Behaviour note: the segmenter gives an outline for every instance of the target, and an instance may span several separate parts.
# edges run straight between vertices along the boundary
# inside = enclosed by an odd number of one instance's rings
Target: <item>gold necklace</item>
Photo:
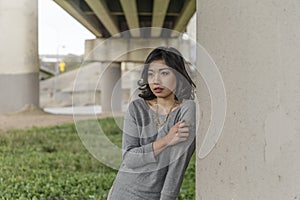
[[[178,102],[174,101],[174,104],[171,106],[169,111],[166,116],[164,120],[160,123],[158,117],[158,104],[156,101],[155,105],[156,103],[156,113],[155,113],[156,115],[154,117],[154,122],[156,126],[158,129],[162,127],[167,121],[170,113],[171,113],[172,109],[174,108],[177,103]]]

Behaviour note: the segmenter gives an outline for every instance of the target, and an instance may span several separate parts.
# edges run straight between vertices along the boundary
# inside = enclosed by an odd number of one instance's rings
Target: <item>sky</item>
[[[87,39],[93,39],[96,37],[84,27],[52,0],[39,0],[39,31],[39,54],[50,54],[55,55],[59,54],[62,55],[71,54],[82,55],[84,52],[84,41]]]

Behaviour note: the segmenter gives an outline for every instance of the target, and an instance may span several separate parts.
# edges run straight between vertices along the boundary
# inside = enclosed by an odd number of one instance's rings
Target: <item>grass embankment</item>
[[[102,164],[97,160],[86,150],[78,136],[74,124],[67,124],[63,125],[43,128],[34,128],[27,130],[14,130],[0,133],[0,199],[84,199],[95,199],[106,200],[108,192],[117,172]],[[191,200],[195,199],[194,195],[195,179],[195,155],[194,155],[186,174],[179,199],[184,199]],[[98,120],[105,132],[112,142],[120,146],[121,144],[121,131],[112,118]]]

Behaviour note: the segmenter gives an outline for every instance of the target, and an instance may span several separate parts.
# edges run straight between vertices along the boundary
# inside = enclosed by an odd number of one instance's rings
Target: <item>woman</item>
[[[123,161],[109,194],[108,199],[115,200],[175,200],[179,193],[186,168],[195,149],[195,104],[193,100],[193,90],[195,85],[187,73],[185,66],[185,62],[182,56],[176,49],[169,47],[158,47],[151,52],[146,60],[142,74],[142,78],[139,82],[141,93],[138,99],[131,102],[124,120],[123,136],[122,141],[123,157]]]

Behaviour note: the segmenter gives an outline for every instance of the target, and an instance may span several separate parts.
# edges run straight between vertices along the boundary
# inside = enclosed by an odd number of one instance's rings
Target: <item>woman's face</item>
[[[156,97],[160,98],[164,98],[168,97],[174,93],[176,86],[176,77],[174,73],[171,68],[167,66],[163,60],[156,60],[152,62],[151,62],[149,66],[148,73],[148,82],[151,90]]]

